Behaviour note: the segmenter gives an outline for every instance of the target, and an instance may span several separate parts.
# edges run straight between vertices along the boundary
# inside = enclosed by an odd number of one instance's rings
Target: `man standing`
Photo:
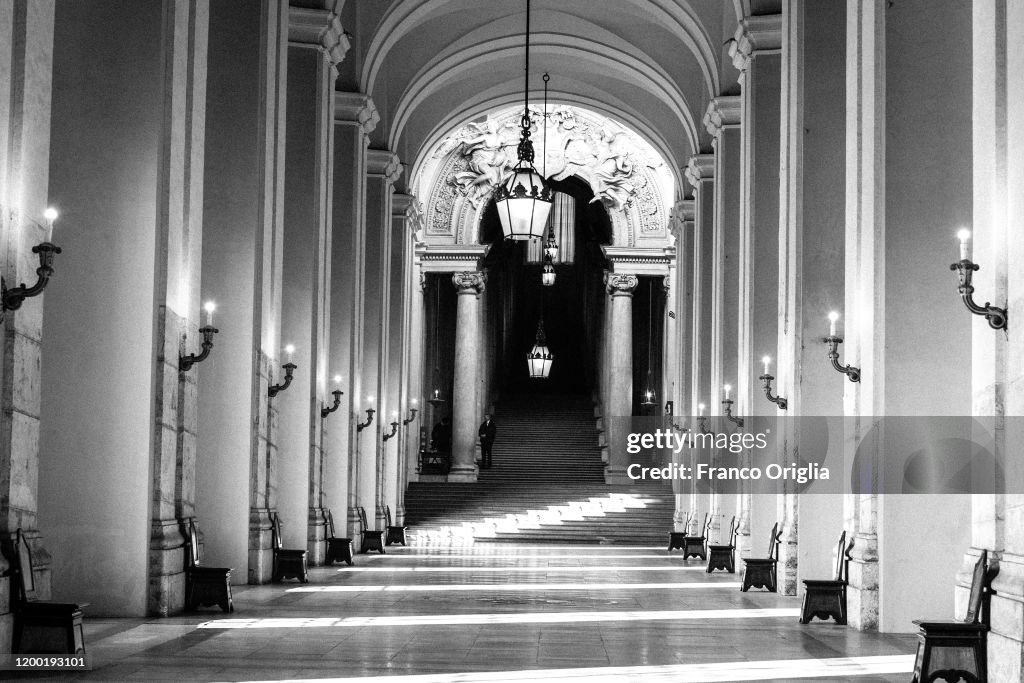
[[[490,414],[485,414],[484,421],[480,426],[478,431],[481,447],[481,469],[489,469],[492,464],[492,456],[491,449],[496,436],[496,425],[492,419]]]

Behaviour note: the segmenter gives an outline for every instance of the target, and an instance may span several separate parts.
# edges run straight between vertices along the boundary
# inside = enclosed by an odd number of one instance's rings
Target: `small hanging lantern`
[[[552,263],[558,260],[558,245],[555,239],[554,228],[553,223],[550,227],[548,237],[544,247],[544,258]]]
[[[546,259],[542,274],[542,286],[552,286],[555,284],[556,274],[553,266],[550,261]]]
[[[543,324],[543,318],[538,323],[535,345],[527,355],[527,360],[531,378],[546,379],[549,374],[553,360],[553,355],[547,347]]]

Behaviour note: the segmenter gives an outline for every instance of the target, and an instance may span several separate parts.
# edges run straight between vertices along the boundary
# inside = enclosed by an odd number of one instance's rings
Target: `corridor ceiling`
[[[541,101],[544,71],[551,73],[551,103],[579,105],[623,122],[656,147],[679,170],[693,153],[710,150],[710,139],[701,122],[707,103],[717,95],[738,93],[737,74],[728,52],[739,16],[778,11],[778,0],[533,0],[531,8],[531,102]],[[340,17],[352,44],[339,69],[338,90],[363,92],[372,98],[381,117],[371,136],[371,147],[394,150],[410,170],[432,142],[467,122],[522,101],[526,0],[347,0]]]

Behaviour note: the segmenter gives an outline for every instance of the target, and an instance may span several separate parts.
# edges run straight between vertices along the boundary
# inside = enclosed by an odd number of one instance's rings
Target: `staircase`
[[[411,543],[444,545],[477,542],[580,543],[662,545],[671,526],[674,501],[670,486],[659,481],[632,486],[606,485],[591,400],[584,396],[511,396],[498,404],[493,416],[498,430],[493,451],[493,468],[481,470],[478,483],[411,483],[405,496],[406,519]]]

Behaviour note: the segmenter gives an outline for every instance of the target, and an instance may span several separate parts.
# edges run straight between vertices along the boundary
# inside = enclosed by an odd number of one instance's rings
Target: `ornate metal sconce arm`
[[[322,406],[321,409],[321,417],[325,418],[330,414],[334,412],[339,408],[342,396],[344,392],[341,390],[334,390],[332,392],[334,399],[333,403],[330,407]]]
[[[2,302],[2,310],[0,310],[0,321],[2,321],[6,311],[19,309],[25,299],[36,296],[42,293],[54,272],[53,265],[55,255],[61,253],[61,248],[49,242],[44,242],[33,247],[32,252],[38,254],[40,265],[36,270],[38,279],[36,283],[30,287],[22,283],[15,287],[8,289],[5,282],[0,277],[0,302]]]
[[[861,377],[861,373],[860,369],[849,365],[840,365],[839,360],[838,345],[842,343],[843,339],[837,336],[828,336],[823,341],[831,347],[828,353],[828,357],[835,370],[843,374],[846,374],[851,382],[859,382]]]
[[[415,420],[418,413],[418,409],[414,408],[410,408],[410,414],[408,418],[402,421],[402,425],[407,426]]]
[[[200,354],[191,354],[179,357],[179,372],[186,372],[195,364],[203,361],[208,357],[213,347],[213,335],[220,331],[209,324],[199,329],[203,336],[203,340],[201,344],[202,350]]]
[[[766,373],[758,378],[763,382],[766,398],[777,405],[779,409],[786,410],[788,407],[788,403],[786,399],[777,395],[773,395],[771,384],[775,377]]]
[[[714,434],[707,428],[707,416],[699,415],[697,419],[700,425],[700,433],[705,434]]]
[[[375,412],[375,409],[366,409],[367,416],[367,420],[361,423],[357,423],[357,432],[363,431],[364,429],[372,424]]]
[[[395,421],[390,423],[392,429],[390,433],[383,435],[383,441],[385,442],[396,435],[399,427],[399,422]]]
[[[974,288],[972,284],[973,272],[979,270],[980,266],[967,259],[963,259],[950,265],[950,270],[958,271],[959,283],[958,290],[966,306],[971,313],[985,317],[992,329],[1007,329],[1007,309],[996,307],[987,302],[983,306],[979,306],[973,299]]]
[[[293,379],[294,370],[298,367],[293,363],[288,363],[282,366],[285,370],[285,380],[283,383],[275,385],[269,387],[269,396],[274,397],[279,393],[287,389],[290,385]]]
[[[734,416],[732,413],[732,406],[734,402],[730,399],[726,399],[721,402],[724,408],[724,414],[726,418],[735,424],[740,428],[744,427],[744,422],[743,418]]]

